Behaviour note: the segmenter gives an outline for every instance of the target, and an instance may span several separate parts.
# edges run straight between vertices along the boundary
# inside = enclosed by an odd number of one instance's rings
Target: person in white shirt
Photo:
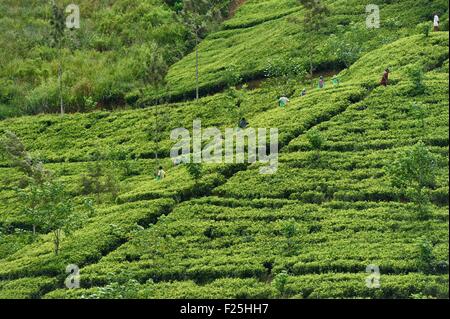
[[[281,107],[285,107],[290,101],[286,96],[282,96],[282,98],[281,96],[279,100],[278,103],[279,101],[279,106]]]
[[[163,180],[165,177],[165,173],[166,175],[165,171],[164,171],[162,166],[160,166],[157,172],[156,177],[157,180]]]
[[[439,24],[440,20],[438,15],[436,13],[434,16],[434,24],[433,22],[434,28],[434,32],[438,32],[439,30]]]

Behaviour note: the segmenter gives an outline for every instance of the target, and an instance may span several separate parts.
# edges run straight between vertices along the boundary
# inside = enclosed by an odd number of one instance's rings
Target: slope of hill
[[[183,24],[176,17],[174,9],[161,0],[140,0],[136,1],[122,0],[80,0],[76,2],[80,9],[80,29],[66,34],[67,38],[62,54],[64,97],[67,112],[90,111],[95,108],[111,109],[126,106],[128,98],[143,87],[146,74],[146,64],[156,49],[163,55],[164,62],[170,66],[191,49],[192,43]],[[48,1],[12,0],[4,0],[0,5],[0,44],[3,50],[0,59],[0,119],[14,115],[58,112],[58,50],[52,46],[50,27],[51,8]],[[57,0],[58,5],[62,8],[72,2]]]
[[[298,66],[309,69],[308,49],[312,40],[317,49],[312,60],[317,72],[332,69],[338,70],[356,61],[362,54],[380,46],[394,41],[402,37],[423,32],[423,27],[428,25],[434,12],[448,13],[448,4],[444,1],[435,1],[431,2],[427,0],[415,1],[324,1],[330,8],[331,16],[327,18],[326,26],[313,36],[305,33],[302,23],[304,12],[296,0],[278,0],[256,1],[249,0],[238,12],[235,17],[225,22],[223,31],[212,34],[200,44],[200,88],[204,94],[214,92],[227,85],[226,81],[231,72],[245,79],[263,78],[269,65],[290,66]],[[195,54],[190,54],[171,68],[167,79],[169,91],[172,97],[192,96],[195,88],[195,80],[192,75],[195,68]],[[372,30],[366,28],[366,4],[379,3],[383,28]],[[443,18],[442,24],[448,31],[448,21]]]
[[[293,95],[287,108],[275,107],[278,88],[269,82],[256,89],[241,89],[242,105],[237,110],[234,97],[227,91],[192,101],[162,105],[156,108],[94,112],[86,114],[28,116],[0,121],[0,132],[13,131],[21,138],[32,156],[41,160],[66,186],[74,200],[81,227],[62,239],[60,254],[54,255],[51,234],[32,235],[32,223],[21,214],[22,204],[16,190],[21,184],[22,175],[4,158],[0,159],[0,298],[383,298],[448,298],[449,222],[448,214],[449,92],[449,32],[432,33],[428,36],[411,31],[434,10],[449,10],[440,2],[385,1],[382,5],[388,18],[386,29],[371,33],[358,60],[339,74],[341,85],[309,90],[306,96]],[[268,57],[282,61],[290,61],[289,54],[304,62],[298,27],[289,17],[303,15],[293,1],[256,1],[248,0],[224,26],[222,31],[212,34],[202,43],[202,88],[221,86],[229,65],[249,79],[263,74]],[[253,127],[279,128],[280,147],[279,168],[275,175],[259,175],[260,164],[205,164],[202,179],[194,182],[185,165],[174,166],[170,160],[170,131],[177,127],[191,128],[193,119],[201,119],[203,127],[233,128],[243,115]],[[436,158],[437,180],[429,189],[432,209],[426,219],[419,218],[416,207],[403,192],[393,187],[386,167],[421,140]],[[192,57],[188,56],[172,67],[168,79],[176,95],[190,94],[194,84],[188,75],[192,70]],[[349,25],[351,21],[363,21],[364,4],[347,1],[327,1],[333,9],[331,21]],[[82,180],[99,167],[105,172],[102,182],[112,176],[114,189],[96,193],[86,188]],[[74,264],[81,268],[81,289],[65,289],[66,266]],[[318,70],[327,71],[344,67],[339,58],[323,53],[314,61]],[[380,289],[366,287],[367,265],[378,265],[381,273]],[[422,245],[430,245],[431,256],[439,266],[431,271],[424,269]],[[392,83],[387,87],[379,87],[378,82],[385,67],[392,69]],[[307,137],[316,132],[325,140],[320,151],[313,149]],[[167,177],[160,182],[152,174],[160,164],[167,168]],[[415,90],[418,82],[426,88],[419,95]],[[418,104],[424,116],[420,119],[414,111]],[[424,72],[419,78],[411,70]],[[276,44],[285,41],[283,50]],[[353,14],[361,7],[361,15]]]
[[[176,19],[175,8],[169,6],[173,1],[153,0],[149,1],[107,0],[86,1],[82,0],[77,2],[81,9],[82,29],[70,34],[62,58],[64,73],[64,99],[67,112],[88,112],[94,109],[111,109],[133,107],[153,103],[156,98],[164,97],[174,101],[191,98],[195,90],[195,54],[191,53],[184,59],[180,59],[192,49],[192,42],[185,27]],[[304,34],[301,22],[304,13],[296,0],[248,0],[236,13],[234,17],[224,22],[221,32],[216,32],[200,44],[200,91],[204,95],[222,90],[230,75],[240,77],[246,80],[263,78],[269,65],[306,67],[309,62],[305,58],[312,35]],[[58,59],[57,50],[51,47],[49,20],[51,15],[49,6],[45,6],[41,1],[17,1],[5,0],[0,5],[0,43],[3,49],[0,59],[0,119],[23,114],[52,113],[59,111],[58,81]],[[356,1],[325,1],[330,7],[332,14],[327,20],[327,26],[314,36],[318,50],[312,60],[317,72],[332,69],[339,70],[351,64],[365,52],[405,36],[422,32],[435,11],[443,15],[442,28],[448,31],[448,6],[446,0],[432,1]],[[146,87],[146,65],[156,50],[163,54],[165,64],[173,65],[167,78],[168,86],[162,91]],[[365,6],[374,2],[378,3],[382,11],[383,28],[370,32],[365,27]]]

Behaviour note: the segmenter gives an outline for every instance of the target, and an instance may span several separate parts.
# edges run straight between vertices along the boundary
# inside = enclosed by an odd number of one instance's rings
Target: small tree
[[[207,0],[183,0],[183,10],[180,12],[184,23],[194,38],[195,42],[196,68],[196,99],[199,100],[199,50],[198,45],[201,39],[205,36],[207,32],[213,29],[222,19],[221,9],[222,1],[218,0],[209,1]]]
[[[53,180],[51,172],[46,170],[41,162],[33,160],[18,137],[13,132],[6,132],[4,137],[0,142],[0,148],[12,162],[13,166],[26,175],[28,179],[27,186],[23,189],[19,190],[20,205],[22,206],[21,213],[33,224],[33,233],[35,236],[37,227],[44,232],[51,232],[53,236],[55,254],[59,253],[61,239],[62,233],[69,234],[75,224],[74,219],[72,204],[63,186]]]
[[[321,29],[325,24],[327,15],[329,17],[330,12],[327,6],[323,4],[321,0],[298,0],[299,2],[304,8],[306,10],[303,22],[305,33],[309,36],[308,41],[308,54],[310,66],[310,78],[312,79],[314,70],[313,59],[316,53],[317,42],[314,37],[318,34]]]
[[[8,161],[12,162],[12,166],[16,168],[25,175],[26,179],[22,185],[24,188],[30,185],[30,184],[36,187],[42,186],[47,181],[51,178],[51,172],[45,169],[42,162],[34,160],[27,151],[25,147],[18,137],[12,132],[6,131],[3,137],[0,141],[0,149]],[[36,226],[39,222],[33,213],[38,205],[38,198],[34,201],[30,199],[28,202],[29,206],[27,212],[28,212],[27,216],[32,224],[33,232],[34,236],[36,233]]]
[[[420,271],[426,274],[429,274],[434,272],[436,261],[435,257],[433,253],[433,247],[432,243],[424,238],[418,243],[419,256],[418,265]]]
[[[413,103],[410,110],[410,114],[420,123],[420,126],[421,130],[425,130],[426,125],[425,120],[426,116],[426,112],[423,106],[424,105],[422,105],[418,103]]]
[[[388,167],[388,172],[391,178],[391,182],[393,186],[399,189],[417,205],[420,218],[427,216],[427,207],[430,200],[428,189],[429,188],[434,186],[437,172],[437,162],[436,158],[427,148],[423,142],[419,142],[413,147],[400,154],[390,167]]]
[[[186,166],[187,170],[189,174],[194,180],[196,185],[198,184],[198,182],[202,176],[203,175],[203,171],[202,166],[200,163],[187,163]]]
[[[279,297],[284,297],[286,293],[286,286],[289,276],[287,272],[286,271],[282,271],[276,275],[273,281],[273,284],[277,291],[278,291]]]
[[[169,67],[164,56],[164,52],[155,41],[148,44],[135,47],[132,52],[135,63],[133,66],[138,76],[144,84],[140,94],[143,95],[145,91],[149,86],[158,89],[165,86],[166,84],[165,80]]]
[[[269,60],[264,72],[266,78],[268,78],[267,84],[272,88],[275,87],[277,97],[284,96],[290,96],[294,94],[296,89],[300,83],[304,82],[308,73],[304,68],[300,60],[294,59],[277,59],[275,60]]]
[[[135,67],[137,73],[142,80],[144,85],[141,90],[141,100],[140,104],[145,103],[142,101],[146,101],[145,94],[145,90],[151,87],[157,91],[157,98],[153,98],[152,102],[155,106],[154,114],[155,118],[154,125],[154,129],[152,132],[152,136],[156,145],[155,150],[155,158],[158,158],[159,144],[161,138],[161,122],[165,122],[160,119],[159,104],[164,103],[164,98],[161,97],[161,89],[168,91],[167,86],[167,82],[165,81],[169,67],[165,58],[163,50],[158,45],[155,41],[147,45],[143,45],[136,48],[134,53],[136,62]]]
[[[315,162],[319,162],[320,160],[320,153],[322,149],[325,142],[325,141],[320,132],[316,129],[311,129],[306,135],[306,137],[313,151],[314,151],[313,156],[311,160]]]
[[[235,87],[229,87],[227,91],[226,90],[227,104],[228,108],[227,113],[230,115],[232,122],[238,122],[242,117],[243,111],[241,107],[244,100],[244,94],[243,90],[240,90]]]
[[[0,149],[6,158],[11,162],[13,167],[15,167],[20,171],[25,174],[28,179],[28,183],[31,179],[32,180],[39,184],[42,183],[49,178],[51,174],[50,171],[46,170],[43,165],[42,162],[34,160],[27,151],[25,147],[18,137],[14,133],[10,131],[6,131],[3,137],[0,141]]]
[[[95,194],[98,202],[102,201],[100,197],[102,193],[110,193],[112,200],[115,200],[120,190],[119,188],[118,181],[114,174],[113,165],[104,161],[101,153],[97,151],[92,154],[91,159],[93,163],[88,165],[87,173],[82,176],[81,181],[81,191],[83,195]]]
[[[343,63],[346,68],[350,67],[355,62],[359,59],[364,51],[366,42],[369,37],[369,31],[366,27],[362,27],[352,22],[349,27],[338,26],[336,33],[331,35],[326,42],[326,54],[335,56],[337,60]]]
[[[51,181],[47,181],[41,184],[33,184],[29,187],[21,192],[22,201],[25,207],[23,211],[25,215],[30,216],[33,222],[38,225],[43,232],[52,232],[54,247],[54,253],[58,255],[60,248],[61,238],[63,233],[69,235],[75,226],[73,206],[64,188],[61,184]]]
[[[59,94],[61,115],[65,114],[64,113],[63,96],[63,81],[62,77],[63,73],[62,60],[62,52],[63,44],[65,36],[65,18],[64,9],[58,6],[55,0],[51,0],[51,4],[52,14],[50,18],[51,32],[52,46],[58,50],[58,72]]]
[[[294,238],[297,233],[297,229],[296,227],[295,220],[294,219],[290,219],[283,224],[283,228],[282,230],[283,234],[286,238],[287,250],[288,254],[291,254],[294,247]]]
[[[410,92],[411,95],[414,96],[424,94],[426,90],[426,87],[424,83],[424,74],[423,69],[419,66],[414,66],[410,68],[409,68],[407,72],[413,84],[413,86]]]

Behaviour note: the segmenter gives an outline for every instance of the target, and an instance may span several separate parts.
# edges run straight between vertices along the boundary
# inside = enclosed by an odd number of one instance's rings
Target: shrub
[[[419,66],[413,66],[409,68],[407,72],[413,84],[413,86],[409,93],[411,96],[415,96],[420,95],[425,93],[426,89],[426,87],[424,83],[424,74],[423,69]]]
[[[425,239],[423,239],[419,242],[418,246],[419,252],[418,266],[420,271],[426,274],[429,274],[434,272],[435,266],[436,260],[435,262],[435,257],[433,253],[433,246],[431,242]]]
[[[325,201],[325,196],[323,193],[314,191],[308,191],[301,194],[301,200],[302,200],[308,203],[317,203],[317,204],[321,203]]]
[[[435,156],[428,150],[423,142],[419,142],[413,147],[405,151],[399,155],[392,165],[388,167],[388,172],[391,178],[391,182],[393,186],[401,190],[417,205],[418,209],[419,215],[426,216],[427,206],[430,197],[429,192],[427,189],[435,185],[437,170],[437,161]]]
[[[276,289],[278,292],[278,296],[280,297],[284,297],[286,292],[286,285],[288,281],[289,276],[287,272],[286,271],[282,271],[276,275],[273,281],[273,285]]]
[[[187,163],[186,166],[188,172],[192,179],[194,179],[195,183],[197,184],[203,174],[202,169],[202,165],[199,163]]]
[[[311,129],[307,134],[306,136],[309,142],[312,149],[318,151],[319,151],[322,149],[324,142],[324,140],[322,136],[318,130],[316,129]]]

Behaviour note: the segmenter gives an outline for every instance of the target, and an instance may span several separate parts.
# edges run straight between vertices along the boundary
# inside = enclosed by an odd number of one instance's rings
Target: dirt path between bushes
[[[229,11],[229,18],[232,18],[235,14],[236,12],[239,8],[241,6],[247,1],[245,0],[235,0],[230,4]]]

